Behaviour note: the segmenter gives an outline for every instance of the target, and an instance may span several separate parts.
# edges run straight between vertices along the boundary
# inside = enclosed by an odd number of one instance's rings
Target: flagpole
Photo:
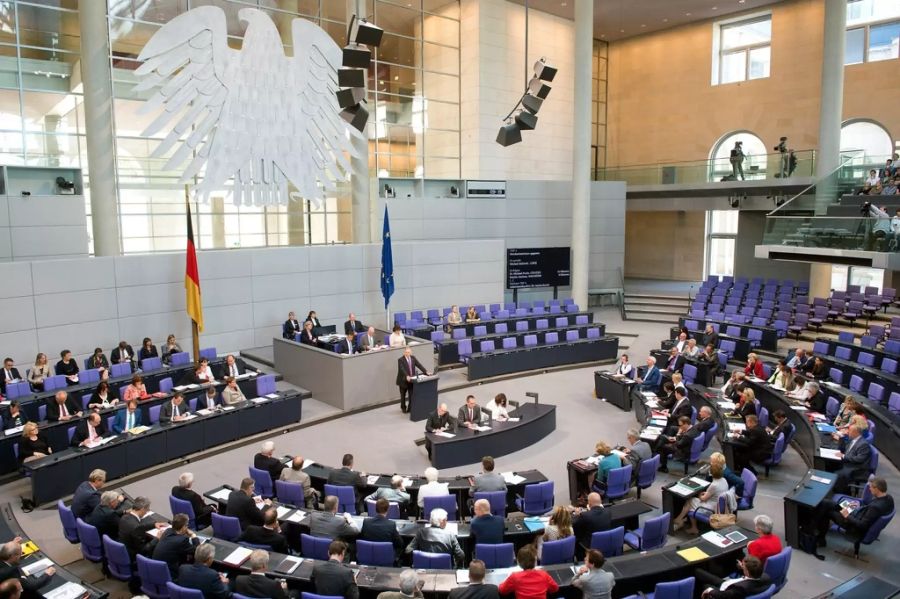
[[[200,356],[200,351],[199,332],[198,323],[191,317],[192,333],[192,343],[194,362],[199,362]],[[184,187],[186,205],[189,207],[190,200],[189,187],[186,183]]]

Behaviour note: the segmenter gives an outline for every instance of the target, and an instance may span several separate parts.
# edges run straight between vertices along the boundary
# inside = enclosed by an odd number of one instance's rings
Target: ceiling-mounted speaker
[[[364,47],[350,45],[343,48],[343,55],[342,66],[347,67],[352,67],[366,69],[368,68],[371,60],[371,51]]]
[[[369,113],[365,106],[365,100],[341,111],[340,116],[352,126],[363,133],[368,119]]]
[[[539,117],[528,111],[519,111],[515,116],[515,122],[521,130],[535,130],[538,118]]]
[[[557,68],[547,63],[545,58],[541,58],[534,65],[534,75],[541,80],[549,82],[552,82],[557,72]]]
[[[535,77],[530,80],[528,88],[528,93],[540,99],[545,99],[548,95],[552,88],[537,77]]]
[[[532,114],[536,114],[539,110],[542,104],[543,100],[529,94],[525,94],[522,99],[522,104],[524,108]]]
[[[362,68],[338,68],[338,85],[341,87],[358,87],[362,88],[366,86],[366,71]]]
[[[352,88],[342,89],[337,91],[336,93],[339,105],[342,109],[350,107],[360,102],[365,99],[366,92],[364,87],[354,87]]]
[[[356,19],[353,25],[350,38],[354,43],[376,47],[380,45],[383,36],[384,30],[377,26],[365,20]]]
[[[516,123],[512,123],[501,126],[497,135],[496,142],[503,146],[508,146],[522,141],[521,131]]]

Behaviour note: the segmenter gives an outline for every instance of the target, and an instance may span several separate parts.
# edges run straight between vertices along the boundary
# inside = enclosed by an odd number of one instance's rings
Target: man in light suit
[[[459,425],[469,428],[473,428],[481,424],[481,409],[473,395],[468,395],[466,399],[466,404],[458,409],[458,414],[457,421]]]
[[[366,328],[364,324],[356,319],[354,314],[350,313],[348,316],[348,320],[344,322],[344,327],[345,333],[361,333],[366,331]]]
[[[323,502],[324,509],[320,512],[312,512],[310,518],[310,532],[312,536],[332,539],[351,540],[358,535],[359,531],[350,517],[337,514],[338,500],[337,496],[327,496]]]
[[[368,351],[380,345],[377,341],[375,334],[375,327],[370,326],[364,335],[362,335],[359,341],[359,346],[361,351]]]
[[[346,338],[340,341],[338,345],[338,353],[352,355],[358,353],[358,352],[355,346],[355,334],[351,331],[346,334]]]
[[[165,403],[161,407],[159,417],[159,422],[164,425],[182,421],[189,415],[189,407],[184,402],[183,395],[177,391],[170,401]]]
[[[390,503],[397,503],[402,517],[406,518],[406,514],[410,501],[410,494],[405,490],[403,476],[396,474],[391,477],[391,487],[380,487],[373,493],[364,498],[367,501],[372,501],[376,502],[380,499],[384,499]]]
[[[422,374],[429,375],[425,368],[412,353],[411,347],[406,347],[401,358],[398,359],[398,371],[396,379],[396,383],[400,391],[401,412],[407,413],[407,395],[411,404],[412,399],[415,373],[418,369]]]
[[[848,436],[846,440],[846,447],[841,455],[841,467],[837,473],[837,478],[834,489],[834,493],[849,493],[850,489],[849,484],[854,481],[865,480],[868,475],[871,456],[871,446],[862,436],[868,429],[864,426],[851,424],[848,428]]]
[[[112,429],[115,434],[120,434],[142,424],[141,415],[141,411],[137,409],[137,400],[132,400],[127,403],[126,409],[117,411],[114,421]]]
[[[482,457],[482,473],[474,477],[474,479],[470,479],[471,486],[470,491],[470,496],[477,492],[486,492],[507,491],[507,486],[505,480],[502,475],[494,472],[495,464],[493,457],[489,456]]]
[[[647,369],[643,377],[639,377],[636,379],[640,386],[640,391],[646,391],[657,392],[661,380],[661,375],[659,370],[656,366],[656,359],[651,356],[647,358]]]

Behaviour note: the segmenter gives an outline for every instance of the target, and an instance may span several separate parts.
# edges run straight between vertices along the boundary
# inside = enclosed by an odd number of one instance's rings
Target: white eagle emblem
[[[336,182],[346,180],[350,171],[349,155],[354,155],[350,135],[361,135],[340,118],[337,100],[337,68],[341,63],[341,50],[325,31],[309,21],[298,18],[291,21],[293,57],[286,57],[278,29],[266,13],[249,7],[239,10],[238,16],[247,26],[240,51],[228,47],[226,15],[218,6],[200,6],[178,16],[155,33],[138,55],[143,64],[135,71],[143,79],[135,88],[135,92],[159,88],[141,109],[144,113],[163,110],[142,134],[149,137],[175,123],[151,155],[157,158],[171,155],[164,168],[171,171],[185,166],[180,183],[190,183],[196,175],[203,178],[194,190],[199,199],[208,200],[210,193],[224,189],[232,176],[234,204],[260,205],[288,203],[288,181],[294,185],[303,199],[319,200],[336,188]]]

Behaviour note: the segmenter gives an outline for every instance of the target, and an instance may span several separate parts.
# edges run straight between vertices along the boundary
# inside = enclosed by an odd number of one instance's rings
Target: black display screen
[[[570,247],[551,247],[549,248],[507,248],[507,279],[506,288],[511,289],[542,287],[561,287],[570,285]]]

